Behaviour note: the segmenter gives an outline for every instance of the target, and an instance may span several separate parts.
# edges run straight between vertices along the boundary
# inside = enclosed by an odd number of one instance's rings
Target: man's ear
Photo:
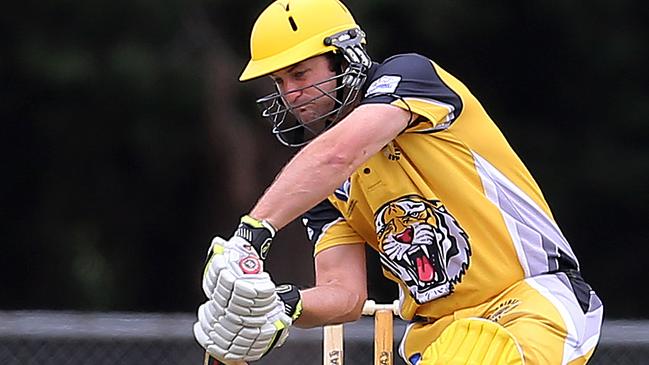
[[[346,66],[346,61],[342,53],[334,51],[332,51],[325,54],[329,62],[329,67],[330,71],[336,72],[338,74],[342,73],[344,69],[347,65]]]

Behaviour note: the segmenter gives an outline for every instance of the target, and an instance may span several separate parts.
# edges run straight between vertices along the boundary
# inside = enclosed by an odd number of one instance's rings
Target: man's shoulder
[[[388,73],[409,74],[415,71],[423,71],[432,69],[433,63],[430,59],[422,55],[415,53],[405,53],[403,54],[397,54],[386,58],[383,62],[377,63],[373,67],[375,75],[380,75]]]
[[[417,53],[412,52],[410,53],[406,53],[396,54],[389,57],[384,60],[381,64],[387,64],[395,62],[415,62],[424,60],[430,62],[430,59],[422,55]]]
[[[434,83],[429,81],[434,81],[437,77],[433,62],[428,58],[422,55],[415,53],[405,53],[391,56],[379,63],[374,63],[370,69],[368,75],[362,95],[366,97],[370,96],[390,94],[396,93],[405,95],[403,91],[399,93],[399,87],[406,84],[410,90],[414,84],[417,90]]]

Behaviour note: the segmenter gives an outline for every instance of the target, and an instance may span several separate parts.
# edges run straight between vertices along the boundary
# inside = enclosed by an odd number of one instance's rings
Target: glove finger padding
[[[225,357],[225,359],[252,361],[257,360],[264,356],[274,348],[279,347],[283,344],[288,336],[288,326],[290,326],[290,318],[287,315],[283,318],[289,322],[284,322],[279,320],[271,322],[269,321],[259,328],[242,328],[233,339]],[[217,342],[217,338],[212,338],[212,342]]]
[[[277,288],[270,302],[265,297],[262,301],[255,299],[238,297],[235,291],[226,308],[220,305],[218,299],[210,300],[199,308],[198,316],[200,325],[195,325],[194,329],[195,335],[199,343],[209,351],[215,358],[223,360],[232,360],[255,361],[267,354],[274,348],[279,347],[286,341],[289,333],[288,329],[301,312],[301,297],[298,289],[292,285],[282,285]],[[242,305],[254,301],[254,306],[248,307]],[[243,290],[248,295],[252,295],[252,291]],[[236,282],[246,280],[240,277]],[[238,301],[244,304],[238,306]],[[246,283],[245,287],[252,283]],[[239,284],[235,282],[234,287]]]
[[[204,330],[202,321],[200,319],[199,321],[194,323],[193,328],[194,337],[201,346],[206,349],[209,345],[213,344],[213,342],[212,341]]]
[[[223,256],[227,242],[223,238],[216,236],[212,241],[207,253],[207,258],[203,276],[202,287],[206,297],[210,298],[216,284],[220,271],[227,266],[226,261],[224,260],[213,260],[219,256]]]
[[[199,321],[212,322],[217,320],[219,316],[224,315],[224,311],[220,307],[215,301],[207,301],[200,306],[199,305],[198,313],[198,317]]]
[[[281,347],[286,340],[289,334],[289,328],[296,319],[301,315],[302,309],[302,303],[300,291],[296,286],[289,284],[279,285],[276,290],[280,305],[276,306],[267,317],[269,322],[261,329],[259,345],[262,343],[261,339],[265,339],[269,341],[267,348],[263,352],[261,356],[264,356],[274,348]]]
[[[228,242],[218,236],[213,239],[208,253],[208,257],[203,275],[202,288],[207,298],[211,298],[221,276],[225,273],[229,273],[228,281],[233,283],[235,279],[246,276],[254,277],[257,275],[268,276],[263,271],[263,262],[248,242],[239,237],[232,237]],[[263,293],[270,290],[266,287],[260,287]]]
[[[247,328],[258,328],[263,326],[267,322],[267,318],[264,316],[240,315],[233,312],[228,308],[226,311],[225,319],[237,325]]]
[[[269,304],[260,305],[256,303],[253,305],[246,305],[246,303],[240,304],[245,298],[234,297],[229,303],[227,307],[227,311],[231,312],[237,315],[246,316],[264,316],[271,311],[276,304],[277,298],[275,297],[270,298],[271,300],[266,302]]]
[[[219,360],[224,360],[228,350],[227,350],[229,346],[226,344],[229,342],[219,338],[217,345],[208,334],[204,332],[200,322],[196,322],[193,327],[194,336],[199,344],[207,351],[210,356]],[[212,333],[215,334],[216,332]]]
[[[260,358],[264,356],[274,349],[282,346],[286,340],[289,334],[289,326],[291,325],[291,321],[288,316],[284,315],[284,320],[278,320],[273,323],[269,323],[263,327],[262,327],[258,342],[259,347],[256,349],[262,350],[261,353]],[[262,348],[261,344],[266,345]]]
[[[222,270],[218,275],[213,291],[208,298],[214,300],[222,309],[229,308],[234,312],[240,315],[258,314],[269,310],[276,298],[275,291],[275,286],[268,274],[264,272],[257,274],[253,274],[237,276],[237,274],[229,270]]]
[[[267,298],[273,296],[275,293],[275,286],[267,272],[262,274],[251,275],[241,278],[245,280],[235,280],[233,288],[233,294],[240,297],[252,299],[259,298]]]
[[[233,341],[237,336],[238,334],[237,332],[233,332],[231,331],[220,323],[216,323],[213,328],[213,331],[220,336],[220,337],[229,342]]]
[[[225,311],[225,309],[237,315],[244,316],[256,316],[263,315],[270,312],[278,299],[274,291],[275,286],[267,273],[259,274],[249,277],[234,278],[231,273],[224,271],[220,277],[214,292],[213,299],[216,304]],[[266,288],[274,288],[271,292]]]

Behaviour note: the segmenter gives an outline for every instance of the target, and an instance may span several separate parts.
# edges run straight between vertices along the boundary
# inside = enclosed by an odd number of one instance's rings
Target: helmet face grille
[[[321,81],[315,84],[298,89],[289,90],[284,93],[277,91],[257,100],[262,116],[272,123],[272,132],[282,144],[292,147],[298,147],[304,145],[331,127],[350,111],[352,103],[356,100],[361,87],[367,77],[366,68],[348,67],[344,72]],[[308,121],[303,121],[296,110],[321,98],[330,98],[336,106],[328,111]],[[295,105],[290,105],[286,100],[287,94],[314,87],[320,91],[320,95]],[[333,80],[336,81],[337,86],[331,91],[324,90],[321,85]]]
[[[261,115],[272,123],[272,132],[282,144],[292,147],[297,147],[305,145],[331,127],[348,113],[352,103],[356,100],[361,86],[367,77],[366,70],[359,71],[348,67],[345,71],[340,74],[321,81],[315,84],[298,89],[289,90],[284,93],[277,91],[258,100],[257,103],[261,110]],[[308,121],[302,120],[296,110],[321,98],[329,98],[335,103],[334,108]],[[286,100],[285,95],[312,87],[318,89],[321,94],[296,105],[290,105]],[[321,85],[332,80],[336,81],[337,86],[331,91],[324,90]],[[350,84],[344,83],[343,80],[351,80]],[[353,88],[349,85],[358,85]]]
[[[367,77],[367,72],[372,63],[364,48],[365,35],[362,30],[355,28],[336,33],[325,38],[322,43],[335,46],[338,53],[342,54],[347,63],[346,69],[333,77],[323,80],[315,84],[298,89],[288,90],[284,94],[276,84],[277,91],[257,100],[262,116],[270,121],[272,125],[272,131],[281,143],[288,146],[297,147],[304,145],[331,127],[350,112]],[[332,100],[335,106],[331,110],[308,121],[303,121],[296,110],[321,98],[328,98]],[[316,88],[321,92],[313,98],[296,105],[291,105],[287,102],[286,95],[291,93],[300,91],[309,88]],[[331,81],[335,81],[337,86],[332,91],[327,91],[320,86]]]

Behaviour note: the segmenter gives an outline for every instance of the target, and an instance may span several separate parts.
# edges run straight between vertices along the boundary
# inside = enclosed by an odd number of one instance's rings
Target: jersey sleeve
[[[333,206],[329,200],[325,200],[302,216],[302,222],[306,229],[308,239],[314,248],[314,256],[320,252],[328,248],[340,245],[365,243],[365,242],[353,229],[346,221],[338,210]]]
[[[461,112],[463,105],[460,96],[443,81],[431,60],[418,54],[405,54],[394,56],[379,64],[372,70],[366,83],[367,84],[361,104],[371,104],[380,103],[396,105],[419,116],[410,126],[413,131],[436,131],[448,128]],[[427,122],[422,125],[416,125],[423,120]]]

